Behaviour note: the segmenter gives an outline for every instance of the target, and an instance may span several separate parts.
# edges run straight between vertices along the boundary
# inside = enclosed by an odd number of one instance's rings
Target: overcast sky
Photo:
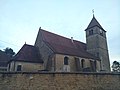
[[[25,42],[28,44],[34,45],[35,40],[38,32],[39,27],[48,31],[64,36],[69,38],[72,37],[76,40],[83,41],[81,42],[86,42],[85,31],[84,31],[87,27],[91,20],[93,16],[92,11],[92,9],[94,9],[94,13],[96,18],[102,26],[107,32],[107,36],[108,46],[110,57],[110,61],[112,62],[115,60],[120,61],[120,33],[120,5],[119,7],[120,1],[118,0],[0,0],[0,49],[2,50],[6,48],[6,47],[10,47],[11,48],[17,53],[20,48],[22,47]]]

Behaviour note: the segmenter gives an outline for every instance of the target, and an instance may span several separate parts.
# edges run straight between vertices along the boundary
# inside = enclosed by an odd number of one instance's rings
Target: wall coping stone
[[[45,71],[41,71],[39,72],[0,72],[0,74],[75,74],[88,75],[120,75],[120,72],[53,72]]]

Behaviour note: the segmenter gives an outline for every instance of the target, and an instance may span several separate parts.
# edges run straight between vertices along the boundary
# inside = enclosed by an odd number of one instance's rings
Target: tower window
[[[90,30],[89,33],[89,35],[93,35],[93,30]]]
[[[68,60],[69,58],[68,57],[64,57],[64,65],[68,65]]]

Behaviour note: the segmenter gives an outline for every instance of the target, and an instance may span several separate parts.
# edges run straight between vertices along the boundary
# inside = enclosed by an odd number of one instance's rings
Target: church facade
[[[15,66],[13,67],[12,61],[13,62],[17,63],[21,61],[23,63],[19,63],[21,66],[20,70],[23,71],[27,71],[28,69],[27,69],[29,65],[29,61],[31,63],[31,69],[32,67],[33,65],[35,69],[34,70],[29,69],[30,72],[31,71],[43,71],[62,72],[100,72],[101,70],[104,71],[108,72],[110,71],[110,67],[108,50],[107,45],[106,32],[99,23],[94,16],[93,17],[90,23],[86,29],[85,28],[86,36],[86,43],[81,42],[76,40],[73,40],[73,38],[67,38],[47,31],[40,28],[39,29],[38,33],[34,46],[24,45],[24,47],[23,49],[22,49],[17,53],[15,57],[20,57],[10,61],[8,65],[10,71],[15,71],[17,70],[17,65],[13,65]],[[30,52],[28,51],[28,53],[23,53],[26,51],[24,50],[25,46],[29,46],[29,49],[31,48],[31,47],[36,49],[34,50],[37,50],[37,56],[35,55],[36,51],[33,50]],[[25,62],[26,64],[26,61],[28,65],[26,67],[24,63]],[[32,55],[33,53],[35,57],[31,57]],[[36,68],[35,67],[35,63],[37,63]],[[11,70],[13,69],[12,68],[16,68],[16,69]],[[24,68],[21,67],[23,67],[24,65]],[[26,49],[27,51],[28,49]]]
[[[100,69],[100,62],[99,58],[96,57],[91,54],[89,54],[86,50],[86,44],[81,42],[64,37],[50,32],[44,30],[40,28],[38,34],[35,44],[35,46],[39,48],[40,54],[41,54],[44,61],[44,66],[46,70],[58,72],[66,72],[64,71],[68,72],[81,71],[99,71]]]

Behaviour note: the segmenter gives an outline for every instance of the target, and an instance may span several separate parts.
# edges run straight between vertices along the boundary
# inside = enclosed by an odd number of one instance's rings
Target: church
[[[63,36],[53,33],[43,29],[40,26],[38,33],[34,46],[32,45],[24,44],[22,48],[19,51],[8,63],[8,71],[12,71],[35,72],[41,71],[62,72],[99,72],[103,71],[106,72],[110,72],[110,66],[108,49],[107,44],[106,32],[96,19],[94,15],[93,16],[93,17],[87,28],[85,29],[86,37],[86,43],[76,40],[75,40],[71,37],[72,38],[67,38]]]

